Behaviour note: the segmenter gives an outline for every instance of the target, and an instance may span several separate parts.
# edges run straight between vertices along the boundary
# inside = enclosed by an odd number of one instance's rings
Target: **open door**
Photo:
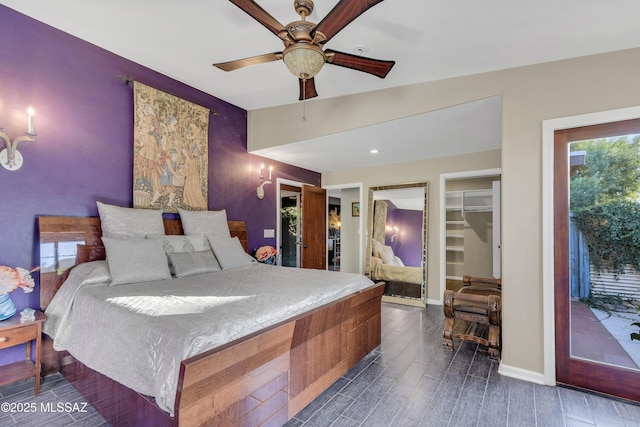
[[[303,184],[302,189],[301,213],[302,219],[302,268],[317,269],[326,269],[326,246],[327,242],[326,233],[326,223],[327,219],[326,204],[326,190],[322,188]]]

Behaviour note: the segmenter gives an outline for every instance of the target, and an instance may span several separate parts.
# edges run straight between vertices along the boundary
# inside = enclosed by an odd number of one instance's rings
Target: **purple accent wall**
[[[320,174],[248,154],[247,145],[246,111],[147,68],[118,56],[0,5],[0,59],[0,125],[12,140],[27,131],[27,107],[32,106],[35,111],[36,142],[22,143],[18,148],[25,158],[21,170],[10,172],[0,167],[0,265],[31,267],[39,264],[36,217],[40,215],[97,215],[96,200],[121,206],[132,206],[133,116],[133,89],[116,76],[122,75],[208,108],[219,113],[210,116],[209,139],[209,209],[227,209],[228,219],[241,219],[247,221],[250,250],[265,244],[275,245],[275,239],[263,239],[263,228],[276,228],[276,184],[265,186],[265,199],[256,198],[260,164],[274,165],[274,180],[278,177],[320,185]],[[19,289],[10,294],[19,309],[39,306],[39,290],[26,295]],[[23,349],[13,348],[0,351],[0,365],[24,358]]]
[[[396,209],[392,204],[388,207],[386,227],[385,244],[391,246],[394,251],[394,254],[401,258],[403,262],[406,266],[421,266],[422,258],[422,211]],[[391,238],[394,226],[399,228],[398,236],[391,243]]]

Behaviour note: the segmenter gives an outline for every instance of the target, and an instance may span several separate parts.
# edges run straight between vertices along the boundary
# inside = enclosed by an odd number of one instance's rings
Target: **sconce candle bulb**
[[[28,110],[28,129],[27,133],[31,135],[35,134],[34,133],[34,111],[32,107],[29,107]]]

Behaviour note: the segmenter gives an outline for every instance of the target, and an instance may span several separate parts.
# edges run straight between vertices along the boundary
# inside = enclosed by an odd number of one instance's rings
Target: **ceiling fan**
[[[384,0],[340,0],[330,12],[317,24],[305,20],[314,10],[313,0],[294,0],[294,8],[301,18],[284,26],[252,0],[229,0],[234,4],[251,16],[283,41],[285,48],[281,51],[227,62],[212,64],[216,67],[225,71],[232,71],[243,67],[270,62],[282,59],[289,71],[300,80],[300,101],[318,96],[315,88],[314,77],[326,62],[331,64],[366,72],[384,79],[394,65],[396,61],[379,60],[327,49],[323,50],[322,46],[362,13]]]

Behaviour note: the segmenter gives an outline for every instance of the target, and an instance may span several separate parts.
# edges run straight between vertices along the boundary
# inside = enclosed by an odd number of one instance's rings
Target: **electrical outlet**
[[[264,229],[264,238],[274,238],[275,236],[275,230],[273,229]]]

